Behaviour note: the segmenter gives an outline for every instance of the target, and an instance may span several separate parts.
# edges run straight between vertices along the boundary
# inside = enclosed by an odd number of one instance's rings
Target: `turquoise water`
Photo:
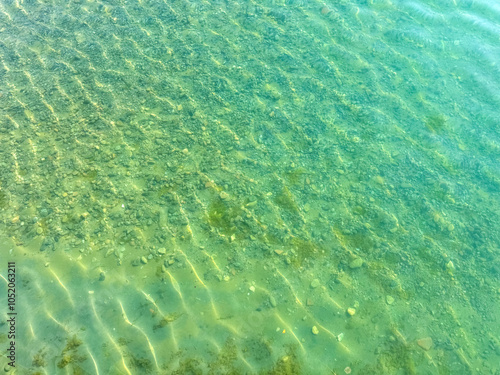
[[[16,261],[16,370],[21,374],[500,374],[500,214],[500,25],[500,4],[483,1],[251,1],[1,1],[0,6],[0,155],[1,347],[8,348],[7,261]],[[2,348],[0,367],[15,374]]]

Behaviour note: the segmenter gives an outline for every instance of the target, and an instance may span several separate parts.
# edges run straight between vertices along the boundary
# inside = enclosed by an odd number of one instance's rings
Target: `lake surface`
[[[8,370],[7,262],[16,262],[16,374],[500,374],[500,5],[499,1],[449,0],[438,1],[356,0],[171,1],[1,0],[0,5],[0,140],[1,368]]]

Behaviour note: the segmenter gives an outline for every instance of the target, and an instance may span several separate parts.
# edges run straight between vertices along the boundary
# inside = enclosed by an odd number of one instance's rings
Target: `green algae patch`
[[[137,356],[132,353],[129,353],[129,359],[132,369],[133,367],[136,373],[147,374],[153,374],[155,373],[153,364],[151,360],[147,358],[142,358]]]
[[[292,213],[298,213],[299,209],[288,187],[284,186],[281,191],[277,194],[276,194],[274,198],[274,202],[281,208]]]
[[[378,355],[376,364],[364,366],[359,369],[359,373],[367,373],[375,375],[382,375],[390,373],[399,373],[403,375],[417,375],[418,371],[413,357],[415,352],[408,346],[400,342],[390,342],[385,345]]]
[[[95,181],[98,176],[98,171],[94,169],[89,169],[80,174],[80,179],[84,181],[90,182]]]
[[[153,326],[153,331],[155,331],[158,329],[166,327],[166,326],[180,318],[185,313],[174,313],[166,315],[165,315],[160,319],[158,323]]]
[[[67,340],[67,343],[61,354],[61,359],[57,363],[58,368],[62,369],[71,364],[72,370],[75,373],[83,373],[77,365],[87,360],[87,356],[79,354],[78,351],[79,347],[84,343],[75,335]]]
[[[302,374],[302,369],[301,362],[297,356],[295,348],[290,346],[287,350],[287,354],[278,359],[271,370],[264,374],[271,375],[287,375]]]
[[[446,129],[447,125],[447,121],[444,115],[440,114],[436,114],[438,115],[432,115],[427,117],[425,121],[425,125],[427,129],[431,132],[436,134],[442,132]]]
[[[361,231],[351,234],[347,234],[343,237],[346,243],[350,248],[355,249],[360,249],[364,253],[370,253],[373,249],[376,243],[375,239],[369,232],[365,231]]]
[[[304,168],[299,168],[290,169],[284,173],[284,176],[289,183],[293,185],[297,185],[301,183],[303,179],[303,178],[307,173],[306,169]]]
[[[6,193],[1,189],[0,190],[0,209],[3,209],[8,207],[9,203],[8,197]]]
[[[320,257],[324,256],[324,247],[308,239],[304,239],[299,237],[294,237],[290,240],[290,244],[292,248],[292,254],[291,261],[294,266],[299,267],[303,265],[306,260],[310,260],[312,261]]]
[[[231,202],[227,202],[217,197],[209,206],[207,210],[207,214],[205,218],[209,225],[219,230],[220,233],[225,235],[230,236],[238,232],[247,232],[248,228],[241,221],[236,223],[237,218],[242,218],[244,213],[243,209],[241,205],[233,204]]]
[[[47,363],[45,357],[45,356],[42,350],[41,350],[33,356],[32,365],[34,367],[45,367]]]

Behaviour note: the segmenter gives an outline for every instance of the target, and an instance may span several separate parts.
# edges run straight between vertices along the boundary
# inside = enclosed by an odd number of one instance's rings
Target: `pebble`
[[[351,316],[355,315],[356,311],[354,308],[349,308],[347,309],[347,313],[350,317]]]
[[[312,289],[313,287],[313,289],[318,287],[320,286],[320,282],[319,279],[316,279],[312,280],[312,281],[310,285]]]
[[[162,255],[166,254],[166,250],[165,248],[161,248],[157,250],[158,254]]]
[[[277,304],[276,299],[272,296],[270,296],[269,299],[269,301],[271,305],[273,308],[277,306]]]
[[[455,268],[454,263],[450,260],[446,265],[446,269],[449,271],[451,271],[455,270]]]
[[[319,333],[319,329],[315,326],[312,327],[312,332],[314,335],[318,335]]]
[[[417,340],[417,344],[423,349],[427,351],[432,347],[433,343],[433,341],[431,337],[427,337]]]
[[[363,259],[360,258],[356,258],[350,262],[349,267],[352,269],[354,269],[362,267],[363,263],[364,263]]]
[[[220,198],[223,199],[227,199],[229,196],[229,194],[223,191],[220,193]]]
[[[144,256],[143,255],[140,259],[141,263],[146,264],[147,264],[148,261],[146,257]]]
[[[393,304],[395,300],[392,296],[388,295],[386,297],[386,302],[388,305],[392,305]]]

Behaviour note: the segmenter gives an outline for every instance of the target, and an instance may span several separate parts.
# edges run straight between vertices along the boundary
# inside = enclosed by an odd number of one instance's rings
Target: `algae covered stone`
[[[356,269],[362,267],[363,263],[364,263],[363,259],[359,258],[356,258],[349,263],[349,267],[352,269]]]

